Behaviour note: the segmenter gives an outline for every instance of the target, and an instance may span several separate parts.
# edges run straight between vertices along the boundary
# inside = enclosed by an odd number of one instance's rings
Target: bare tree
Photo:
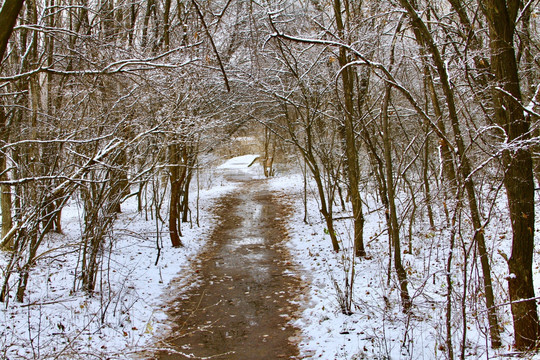
[[[342,81],[344,102],[344,124],[342,132],[345,141],[345,152],[347,163],[345,170],[348,178],[348,188],[351,199],[353,212],[354,228],[354,239],[356,256],[363,257],[366,255],[363,239],[363,235],[364,219],[362,211],[362,201],[359,189],[359,173],[357,143],[354,118],[355,112],[353,104],[354,78],[354,68],[349,65],[349,56],[345,48],[340,47],[338,58],[341,68],[340,73]],[[336,23],[337,34],[340,39],[344,39],[344,31],[345,29],[342,17],[342,8],[340,0],[334,0],[333,6]],[[348,12],[349,8],[344,10]],[[345,5],[348,6],[348,1]]]
[[[514,321],[515,345],[517,349],[528,349],[535,348],[540,335],[532,272],[532,262],[534,247],[535,220],[534,201],[534,186],[531,150],[526,144],[530,138],[530,114],[525,113],[522,103],[522,97],[514,44],[516,25],[520,11],[524,4],[520,1],[495,1],[487,0],[479,3],[486,16],[489,27],[491,58],[491,66],[494,79],[492,90],[494,122],[499,125],[507,140],[502,146],[502,158],[505,169],[504,182],[507,194],[513,236],[512,243],[512,252],[508,262],[509,270],[508,282],[512,313]]]

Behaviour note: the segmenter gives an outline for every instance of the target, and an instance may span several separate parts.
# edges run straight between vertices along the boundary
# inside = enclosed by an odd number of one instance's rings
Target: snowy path
[[[156,345],[160,349],[168,349],[157,353],[154,358],[161,359],[206,358],[233,359],[295,359],[299,349],[291,342],[297,331],[289,323],[297,308],[292,302],[298,296],[299,280],[293,274],[284,242],[287,236],[283,221],[287,217],[289,210],[281,204],[273,193],[265,189],[264,181],[250,180],[242,183],[237,190],[224,196],[217,204],[215,214],[219,219],[219,223],[210,238],[207,247],[194,263],[194,280],[198,284],[169,303],[169,315],[174,322],[172,334],[162,343]]]

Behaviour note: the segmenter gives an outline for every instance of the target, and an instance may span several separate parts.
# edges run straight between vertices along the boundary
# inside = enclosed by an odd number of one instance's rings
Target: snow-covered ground
[[[25,303],[20,304],[11,299],[7,307],[3,303],[0,312],[0,359],[129,359],[153,343],[155,337],[167,330],[164,308],[172,281],[189,287],[190,281],[184,271],[202,248],[214,225],[211,214],[212,207],[217,198],[235,189],[234,174],[239,172],[258,178],[262,177],[262,168],[255,161],[256,155],[250,155],[230,160],[201,178],[200,205],[200,226],[186,224],[182,227],[184,248],[172,248],[164,226],[157,222],[150,212],[138,214],[135,196],[127,200],[116,223],[110,254],[106,252],[96,294],[92,298],[79,291],[73,291],[76,277],[81,228],[81,207],[77,199],[72,199],[63,214],[64,235],[51,235],[41,249],[41,255],[31,274]],[[304,223],[303,182],[301,175],[283,175],[269,180],[267,186],[283,196],[294,209],[289,226],[291,254],[307,287],[304,298],[297,300],[303,310],[294,324],[300,329],[300,349],[305,359],[444,359],[446,286],[444,270],[447,253],[447,234],[430,230],[419,215],[411,234],[413,252],[405,251],[403,261],[410,280],[409,288],[414,304],[413,312],[408,316],[402,313],[393,268],[388,277],[388,244],[383,215],[374,199],[367,195],[365,241],[369,258],[354,261],[354,276],[351,275],[351,226],[347,211],[335,216],[345,218],[336,222],[343,252],[334,253],[311,185],[308,200],[308,224]],[[472,277],[466,293],[456,293],[454,297],[454,348],[459,349],[463,328],[458,306],[462,301],[467,304],[468,313],[466,354],[468,359],[510,359],[512,342],[510,309],[502,305],[499,310],[504,346],[499,351],[487,350],[485,313],[479,279],[480,271],[476,265],[468,264]],[[509,227],[505,216],[499,216],[490,223],[486,236],[493,251],[493,275],[498,304],[505,304],[507,267],[498,252],[509,254]],[[346,288],[345,279],[353,280],[353,315],[343,315],[338,302]],[[462,292],[462,259],[456,254],[454,278],[456,289]],[[1,253],[0,268],[4,272],[8,254]],[[158,241],[162,250],[156,266]],[[537,265],[535,266],[536,284],[540,284]],[[404,235],[403,248],[407,247],[408,239]],[[192,211],[197,198],[192,195]]]
[[[257,175],[258,171],[249,169],[253,167],[253,169],[257,168],[257,164],[254,162],[261,156],[257,155],[249,154],[248,155],[244,155],[236,157],[229,159],[222,164],[217,167],[217,169],[222,170],[234,172],[235,171],[247,172],[251,172]]]
[[[431,231],[419,215],[412,232],[412,253],[404,250],[403,261],[409,280],[409,289],[414,305],[410,317],[401,312],[399,293],[394,268],[388,273],[388,239],[383,211],[373,211],[378,206],[370,194],[363,194],[368,205],[365,209],[365,229],[364,236],[368,258],[354,261],[354,276],[352,276],[352,231],[350,218],[336,221],[336,229],[343,251],[335,254],[321,216],[313,185],[308,186],[308,224],[304,223],[303,180],[302,175],[290,175],[272,179],[269,184],[273,190],[288,194],[295,212],[289,224],[290,250],[303,275],[309,289],[302,305],[304,309],[296,324],[301,329],[302,339],[300,345],[302,356],[312,359],[446,359],[445,343],[446,333],[445,323],[446,287],[445,267],[448,250],[448,232]],[[452,275],[454,283],[453,342],[455,356],[459,358],[463,327],[460,307],[463,300],[467,305],[467,338],[465,353],[466,359],[515,359],[517,354],[512,351],[512,320],[508,304],[498,308],[502,332],[503,347],[497,350],[488,350],[487,323],[478,265],[469,263],[469,282],[467,293],[463,295],[463,257],[456,253]],[[500,209],[486,231],[486,240],[490,243],[493,256],[492,273],[498,305],[508,303],[505,277],[508,272],[502,253],[509,254],[511,235],[503,197],[500,202]],[[347,277],[353,281],[353,315],[343,315],[338,301],[346,289],[345,282]],[[540,278],[538,268],[540,257],[535,253],[535,283],[539,294]],[[407,248],[408,239],[402,239],[402,250]],[[525,358],[540,359],[538,355],[528,354]],[[349,213],[335,215],[345,219]]]
[[[193,225],[183,224],[182,248],[172,248],[165,226],[156,220],[150,209],[142,214],[137,213],[137,197],[130,197],[122,206],[122,212],[115,223],[113,237],[110,242],[110,254],[106,250],[95,296],[89,297],[81,291],[74,291],[81,234],[81,205],[77,199],[72,199],[63,212],[63,234],[51,234],[40,249],[39,261],[32,271],[24,303],[17,303],[13,298],[17,277],[12,277],[12,295],[8,305],[0,304],[0,359],[129,359],[152,343],[155,335],[166,330],[164,306],[167,300],[167,291],[172,281],[179,281],[186,286],[190,285],[190,280],[180,276],[204,245],[215,224],[211,215],[213,204],[217,199],[235,188],[235,183],[227,180],[227,176],[239,172],[257,177],[263,176],[260,165],[249,166],[257,157],[248,155],[225,163],[217,170],[209,169],[207,175],[201,178],[199,228],[195,224],[196,189],[192,190],[192,208]],[[0,252],[0,271],[5,271],[9,253]],[[161,249],[159,259],[156,265],[158,241]],[[162,210],[162,215],[166,216],[166,205]]]

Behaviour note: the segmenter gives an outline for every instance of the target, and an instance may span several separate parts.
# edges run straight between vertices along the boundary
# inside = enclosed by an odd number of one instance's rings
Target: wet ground
[[[289,211],[276,195],[265,189],[263,180],[243,181],[236,191],[223,197],[216,206],[215,214],[220,220],[209,241],[207,248],[194,263],[193,275],[198,284],[170,303],[169,315],[175,325],[169,337],[156,346],[164,350],[153,355],[154,359],[298,359],[298,350],[294,343],[296,329],[288,323],[298,309],[292,302],[299,296],[300,281],[296,278],[283,242],[288,238],[284,224]]]

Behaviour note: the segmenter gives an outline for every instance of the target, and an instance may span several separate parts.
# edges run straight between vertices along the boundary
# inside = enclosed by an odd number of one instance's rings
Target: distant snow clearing
[[[256,155],[250,154],[252,155],[245,155],[232,158],[228,160],[224,163],[222,165],[218,166],[218,169],[228,169],[232,170],[237,169],[244,169],[249,167],[253,165],[256,160],[260,157],[260,155]]]

